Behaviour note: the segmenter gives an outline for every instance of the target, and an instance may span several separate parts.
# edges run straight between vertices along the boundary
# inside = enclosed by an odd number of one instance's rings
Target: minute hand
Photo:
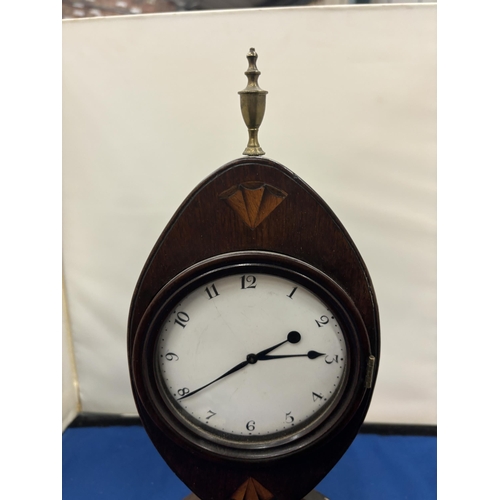
[[[282,355],[266,355],[258,359],[261,360],[261,361],[275,359],[289,358],[298,357],[307,357],[310,359],[315,359],[321,356],[325,356],[325,353],[320,353],[316,351],[312,350],[306,354],[302,354]]]
[[[249,364],[249,361],[244,361],[235,366],[231,369],[226,372],[225,373],[209,383],[193,391],[178,399],[178,401],[182,400],[195,394],[216,382],[226,377],[227,376],[240,370]]]

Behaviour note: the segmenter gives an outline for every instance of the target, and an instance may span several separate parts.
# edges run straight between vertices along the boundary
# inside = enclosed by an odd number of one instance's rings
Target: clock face
[[[312,444],[336,431],[352,414],[366,390],[363,375],[369,353],[364,325],[352,301],[339,286],[320,271],[300,261],[282,255],[254,251],[222,255],[202,262],[180,274],[160,290],[141,321],[134,347],[134,380],[139,384],[143,403],[165,434],[174,435],[184,443],[220,457],[250,461],[277,458]]]
[[[278,445],[301,434],[314,423],[319,423],[323,414],[333,406],[344,388],[349,356],[345,335],[335,315],[321,299],[302,285],[280,276],[255,272],[244,274],[237,268],[234,273],[202,284],[189,293],[174,307],[161,326],[155,355],[159,376],[168,404],[198,432],[243,447]]]

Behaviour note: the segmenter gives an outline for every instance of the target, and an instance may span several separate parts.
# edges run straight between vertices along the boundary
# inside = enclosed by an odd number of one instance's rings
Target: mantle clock
[[[263,118],[267,92],[259,88],[256,50],[250,48],[247,87],[239,92],[242,112],[250,136],[243,157],[225,164],[200,183],[180,206],[154,246],[144,266],[132,298],[128,328],[128,355],[132,388],[139,415],[152,442],[172,470],[193,492],[190,498],[205,500],[290,500],[325,498],[313,489],[343,455],[355,437],[367,413],[375,383],[379,358],[379,321],[377,303],[369,273],[350,236],[328,205],[303,181],[283,165],[265,157],[257,136]]]

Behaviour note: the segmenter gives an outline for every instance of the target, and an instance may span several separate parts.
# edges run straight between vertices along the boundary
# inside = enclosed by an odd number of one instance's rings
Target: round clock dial
[[[296,259],[273,253],[253,251],[227,254],[201,262],[177,276],[156,295],[140,323],[134,347],[134,379],[139,386],[145,408],[165,432],[172,432],[185,443],[220,456],[244,460],[273,459],[309,445],[342,427],[356,409],[365,392],[364,371],[370,352],[365,326],[353,302],[336,283],[320,271]]]
[[[189,421],[195,431],[204,434],[210,433],[215,440],[231,441],[237,447],[252,447],[272,443],[278,445],[321,421],[321,416],[333,406],[343,390],[349,366],[349,355],[345,336],[337,318],[327,304],[303,285],[283,277],[263,272],[244,273],[241,269],[233,269],[231,274],[200,285],[180,300],[160,327],[155,357],[167,404]]]

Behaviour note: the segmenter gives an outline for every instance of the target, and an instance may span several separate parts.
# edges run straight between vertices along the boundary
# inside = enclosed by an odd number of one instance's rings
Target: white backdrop
[[[66,300],[66,296],[63,288],[62,319],[62,396],[62,426],[63,430],[68,426],[77,415],[79,410],[78,389],[78,385],[75,368],[74,357]]]
[[[382,353],[378,382],[367,421],[436,424],[436,5],[320,7],[183,13],[63,21],[63,254],[67,298],[82,411],[136,414],[129,384],[126,351],[126,327],[129,304],[137,278],[153,244],[180,203],[203,178],[228,161],[241,156],[248,135],[239,111],[238,91],[246,87],[247,49],[255,47],[259,55],[260,85],[269,92],[260,141],[268,156],[293,170],[325,199],[346,227],[369,268],[379,302],[381,319]]]

